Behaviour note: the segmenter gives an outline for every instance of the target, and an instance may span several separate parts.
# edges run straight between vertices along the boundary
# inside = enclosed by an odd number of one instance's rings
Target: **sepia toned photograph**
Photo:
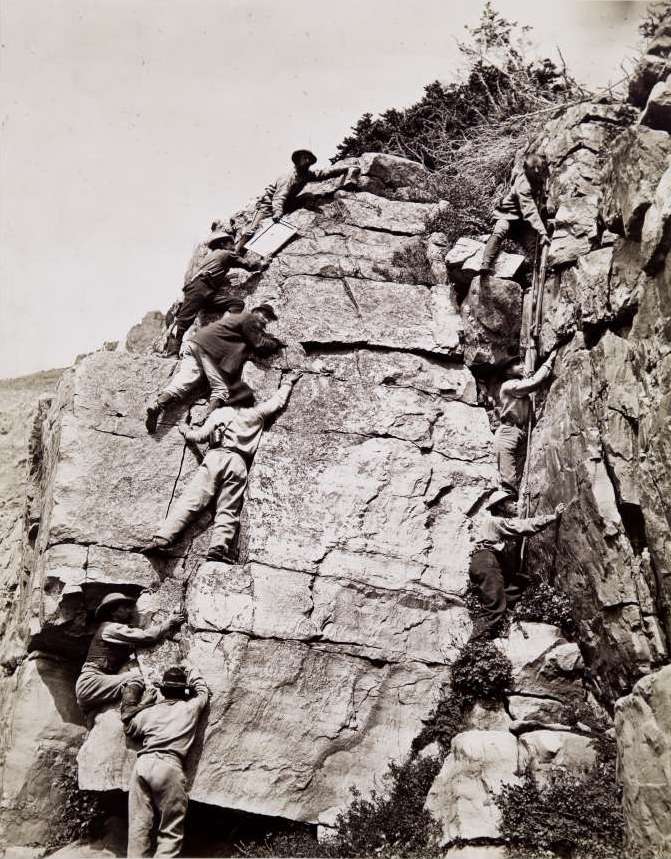
[[[671,859],[671,0],[426,0],[402,4],[370,0],[0,0],[0,859],[115,859],[157,856],[219,859]]]

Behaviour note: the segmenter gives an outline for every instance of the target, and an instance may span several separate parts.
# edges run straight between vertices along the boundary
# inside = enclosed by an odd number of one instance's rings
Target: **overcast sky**
[[[423,85],[433,80],[451,81],[458,73],[455,39],[464,36],[464,24],[475,24],[483,4],[469,0],[428,0],[399,4],[383,0],[343,0],[329,4],[306,0],[0,0],[0,102],[2,109],[0,200],[0,378],[70,364],[77,353],[94,350],[104,341],[120,339],[149,309],[165,310],[179,290],[191,250],[215,217],[227,215],[287,168],[288,155],[295,147],[310,146],[325,160],[363,112],[406,106],[421,97]],[[532,25],[536,42],[545,55],[559,44],[571,70],[581,80],[597,87],[622,78],[621,61],[634,55],[638,44],[637,25],[646,3],[556,0],[494,0],[495,8],[507,17]]]

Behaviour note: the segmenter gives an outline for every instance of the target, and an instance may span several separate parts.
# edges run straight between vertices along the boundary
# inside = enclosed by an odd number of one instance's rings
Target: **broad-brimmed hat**
[[[160,685],[161,689],[186,689],[188,685],[186,671],[181,666],[172,666],[165,670]]]
[[[112,606],[124,603],[136,603],[135,599],[125,594],[118,592],[114,592],[105,596],[101,601],[95,611],[95,617],[98,619],[103,609],[107,609]]]
[[[307,156],[310,160],[310,165],[315,164],[318,160],[314,153],[309,150],[305,149],[298,149],[292,153],[291,158],[295,165],[301,156]]]
[[[268,316],[272,321],[277,321],[278,318],[273,308],[269,303],[263,303],[251,309],[253,313],[257,311],[262,312]]]
[[[501,488],[494,491],[486,503],[486,509],[490,510],[492,509],[504,501],[514,498],[514,496],[512,492],[503,488]]]
[[[206,241],[207,245],[210,246],[216,241],[227,240],[233,242],[235,241],[235,237],[229,232],[223,229],[217,229],[212,232],[208,237]]]

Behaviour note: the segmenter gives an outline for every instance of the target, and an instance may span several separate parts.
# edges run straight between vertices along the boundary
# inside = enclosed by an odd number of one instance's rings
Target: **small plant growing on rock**
[[[56,777],[52,783],[52,789],[55,796],[61,798],[53,823],[52,836],[49,848],[55,848],[78,840],[85,841],[92,840],[101,834],[105,814],[100,796],[97,792],[81,790],[78,785],[77,768],[75,762],[70,762]]]
[[[514,614],[515,619],[521,621],[540,622],[558,626],[566,637],[573,638],[576,633],[575,611],[570,597],[539,578],[532,579],[515,607]]]
[[[505,692],[512,684],[512,667],[510,661],[491,641],[476,639],[469,641],[462,649],[452,668],[452,693],[471,702],[478,700],[486,704],[501,700]]]

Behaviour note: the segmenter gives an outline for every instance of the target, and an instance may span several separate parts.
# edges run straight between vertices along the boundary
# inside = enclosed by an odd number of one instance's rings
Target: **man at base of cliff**
[[[545,176],[545,160],[534,152],[525,157],[523,168],[514,179],[511,189],[500,201],[494,212],[496,220],[493,232],[486,245],[480,270],[482,274],[493,274],[496,257],[503,241],[508,235],[521,243],[533,261],[535,251],[536,237],[543,246],[549,244],[550,240],[539,211]]]
[[[148,433],[153,434],[156,430],[159,417],[169,404],[180,401],[205,378],[210,385],[210,412],[221,406],[228,400],[230,385],[239,383],[243,367],[247,359],[253,354],[263,357],[270,356],[284,345],[280,340],[266,332],[267,324],[278,319],[270,304],[264,303],[249,311],[226,313],[221,319],[201,328],[187,344],[177,371],[168,386],[160,393],[155,402],[147,406],[145,423]]]
[[[141,680],[129,684],[124,692],[121,713],[127,735],[142,743],[130,778],[128,799],[129,817],[128,857],[143,857],[151,855],[151,834],[154,827],[155,811],[158,815],[157,841],[154,856],[169,857],[179,856],[182,846],[188,799],[184,769],[184,760],[194,740],[199,719],[209,700],[211,692],[201,674],[194,667],[190,670],[188,680],[183,667],[174,667],[166,670],[159,688],[165,700],[155,703],[155,692],[143,695],[144,685]]]
[[[521,477],[524,450],[531,404],[530,395],[539,389],[551,376],[557,351],[553,351],[541,367],[532,375],[525,377],[524,363],[515,360],[506,371],[508,378],[500,387],[499,395],[501,404],[500,415],[500,424],[494,435],[494,451],[496,455],[501,485],[512,494],[517,495]]]
[[[504,555],[507,541],[538,533],[560,518],[565,509],[565,505],[559,504],[553,513],[529,518],[519,518],[514,515],[506,519],[502,514],[514,512],[503,507],[504,503],[511,503],[509,493],[498,489],[490,498],[487,507],[489,513],[480,522],[476,540],[476,547],[470,562],[469,576],[478,593],[483,611],[474,630],[473,638],[490,638],[495,636],[499,630],[506,611],[519,599],[522,591],[520,584],[507,572],[508,568]]]
[[[173,504],[166,519],[156,533],[149,550],[167,548],[190,521],[216,499],[216,509],[210,547],[207,556],[207,560],[231,562],[230,552],[236,535],[249,466],[258,447],[266,421],[286,405],[293,386],[301,376],[300,372],[292,372],[285,378],[276,393],[266,401],[254,407],[252,393],[248,388],[232,400],[238,407],[224,406],[213,411],[202,427],[193,429],[183,424],[178,428],[187,441],[195,443],[209,441],[209,449],[203,461],[179,498]]]

